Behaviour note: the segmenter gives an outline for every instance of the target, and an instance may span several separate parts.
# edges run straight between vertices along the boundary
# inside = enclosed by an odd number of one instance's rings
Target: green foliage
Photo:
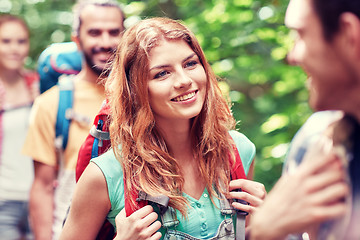
[[[232,109],[235,117],[238,121],[238,128],[254,142],[257,148],[255,179],[265,184],[268,191],[281,174],[282,162],[290,141],[295,133],[311,113],[307,103],[307,92],[304,85],[306,77],[300,68],[287,66],[285,61],[287,52],[291,45],[288,29],[283,25],[285,12],[288,1],[270,0],[151,0],[138,1],[121,0],[127,19],[125,24],[130,25],[141,18],[152,16],[165,16],[184,21],[196,34],[214,71],[223,79],[222,88],[230,88],[229,95],[233,103]],[[35,67],[37,58],[42,50],[52,42],[70,41],[72,17],[71,8],[76,0],[0,0],[0,12],[9,12],[23,16],[29,24],[32,34],[32,45],[30,57],[27,62],[29,67]]]

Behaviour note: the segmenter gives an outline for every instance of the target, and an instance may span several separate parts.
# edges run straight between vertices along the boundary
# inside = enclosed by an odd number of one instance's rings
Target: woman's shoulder
[[[242,133],[235,130],[230,130],[229,133],[233,140],[235,144],[243,164],[246,175],[247,174],[251,164],[256,154],[256,148],[253,142],[247,137]]]
[[[116,158],[112,148],[108,150],[108,151],[98,157],[91,160],[91,162],[95,164],[99,167],[103,174],[105,178],[107,186],[108,192],[109,197],[111,205],[111,210],[108,216],[113,224],[115,224],[115,217],[120,210],[124,207],[124,190],[123,171],[120,162]]]
[[[255,151],[255,146],[253,142],[246,136],[242,133],[235,130],[230,130],[229,133],[232,138],[234,141],[238,149],[241,148],[241,149],[244,148],[248,149],[250,151]]]
[[[229,133],[231,137],[232,137],[234,141],[242,141],[247,143],[251,143],[252,144],[251,140],[249,140],[249,138],[242,133],[236,130],[230,130]]]
[[[95,163],[101,170],[106,178],[118,178],[120,173],[122,176],[123,171],[120,163],[116,158],[113,149],[109,149],[108,151],[101,155],[95,158],[91,159],[91,162]]]

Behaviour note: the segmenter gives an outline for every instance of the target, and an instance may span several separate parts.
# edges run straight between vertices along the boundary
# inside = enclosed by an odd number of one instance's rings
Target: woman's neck
[[[168,124],[161,123],[161,121],[157,121],[158,128],[163,136],[168,147],[171,155],[179,161],[183,161],[193,155],[192,150],[192,143],[190,135],[190,121],[186,120],[187,121],[177,121],[175,120]]]
[[[22,81],[23,78],[19,70],[8,70],[0,68],[0,79],[3,85],[10,88],[13,86],[15,86],[18,82]]]
[[[182,175],[184,179],[183,192],[192,197],[196,199],[200,199],[206,185],[199,171],[198,164],[198,160],[194,154],[193,149],[193,144],[190,133],[191,120],[175,120],[173,121],[165,121],[169,124],[161,124],[161,121],[157,121],[158,125],[163,136],[169,149],[170,154],[175,158],[180,168]]]
[[[20,72],[20,71],[13,70],[15,71],[5,70],[0,69],[0,84],[2,89],[0,99],[1,105],[0,107],[3,109],[11,108],[31,103],[32,102],[32,98],[24,78]]]

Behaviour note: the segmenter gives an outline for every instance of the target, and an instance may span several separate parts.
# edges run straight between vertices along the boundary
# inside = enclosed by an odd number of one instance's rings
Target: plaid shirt
[[[318,239],[360,239],[360,228],[357,226],[360,221],[360,130],[359,123],[352,121],[351,126],[346,124],[344,130],[348,129],[352,129],[346,141],[351,143],[351,146],[347,148],[346,157],[348,160],[348,171],[352,193],[346,200],[348,203],[348,212],[344,217],[332,221],[324,222],[321,226],[318,233]],[[318,142],[332,123],[338,124],[337,123],[343,120],[343,113],[338,111],[324,111],[315,113],[311,116],[298,132],[293,139],[285,160],[283,171],[285,173],[290,173],[294,172],[302,161],[306,153],[312,145],[319,147]],[[303,239],[301,235],[292,235],[287,238],[293,240]]]

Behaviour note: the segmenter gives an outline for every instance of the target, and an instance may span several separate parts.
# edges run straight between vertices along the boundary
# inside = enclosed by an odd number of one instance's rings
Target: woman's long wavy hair
[[[155,119],[149,103],[148,85],[149,73],[149,52],[164,40],[169,41],[178,40],[185,41],[198,56],[205,71],[207,78],[205,102],[199,115],[191,119],[191,135],[194,157],[198,162],[199,171],[206,184],[207,189],[211,197],[217,195],[215,190],[228,189],[228,183],[230,179],[229,169],[230,171],[229,156],[234,159],[232,144],[228,132],[235,127],[235,121],[230,110],[228,103],[223,96],[218,86],[217,79],[208,63],[202,50],[194,34],[186,27],[177,21],[166,18],[152,18],[141,21],[127,30],[124,35],[116,53],[110,75],[106,83],[106,88],[111,109],[111,120],[110,131],[112,146],[116,157],[121,163],[126,181],[125,191],[130,193],[141,190],[153,196],[164,194],[170,198],[169,205],[177,209],[186,216],[188,202],[182,194],[184,181],[179,165],[174,157],[170,155],[165,140],[157,128]],[[131,198],[131,202],[135,207],[135,202]]]

